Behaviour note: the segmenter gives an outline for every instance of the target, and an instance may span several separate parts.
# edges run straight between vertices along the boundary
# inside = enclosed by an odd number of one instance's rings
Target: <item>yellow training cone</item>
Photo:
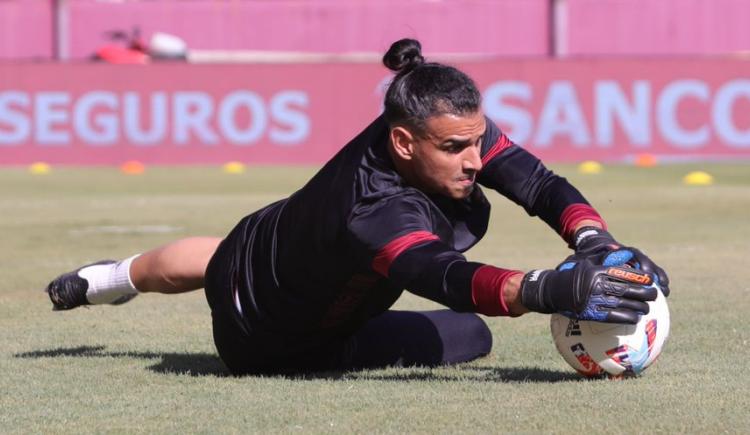
[[[223,170],[225,173],[232,174],[239,174],[244,172],[245,170],[245,166],[243,163],[236,161],[231,161],[223,165]]]
[[[713,184],[713,176],[703,171],[694,171],[689,173],[683,177],[683,183],[687,185],[709,185]]]
[[[584,174],[597,174],[602,172],[602,165],[595,161],[585,161],[580,163],[578,167],[578,172]]]
[[[30,165],[29,164],[28,171],[32,174],[37,175],[41,175],[48,174],[51,170],[51,168],[49,164],[42,162],[36,162]]]
[[[145,165],[139,161],[135,160],[131,160],[123,163],[120,167],[121,172],[128,175],[137,175],[141,174],[145,172]]]

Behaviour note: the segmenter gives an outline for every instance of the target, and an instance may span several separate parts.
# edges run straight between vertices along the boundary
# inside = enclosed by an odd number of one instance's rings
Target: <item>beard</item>
[[[461,193],[461,198],[459,199],[464,199],[469,197],[473,192],[475,188],[475,184],[473,183],[471,184],[466,186],[462,186]]]

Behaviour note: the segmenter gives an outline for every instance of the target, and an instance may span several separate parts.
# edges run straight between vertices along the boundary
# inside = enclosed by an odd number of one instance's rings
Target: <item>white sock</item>
[[[89,287],[86,293],[86,299],[92,304],[108,304],[125,302],[139,293],[133,284],[130,278],[130,266],[133,260],[141,254],[138,254],[116,263],[109,264],[95,265],[82,268],[77,274],[88,281]]]

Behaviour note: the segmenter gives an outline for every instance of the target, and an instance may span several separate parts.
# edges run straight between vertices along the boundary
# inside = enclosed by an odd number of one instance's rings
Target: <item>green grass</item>
[[[671,274],[672,333],[661,359],[639,379],[581,381],[554,351],[546,315],[528,315],[518,319],[487,319],[496,341],[491,355],[468,365],[440,368],[397,368],[302,377],[227,377],[212,343],[209,310],[201,292],[177,296],[146,295],[125,306],[53,312],[42,289],[52,277],[89,261],[127,256],[189,234],[222,236],[245,214],[300,187],[315,170],[311,168],[252,168],[243,175],[225,175],[217,168],[151,168],[142,176],[125,176],[111,168],[57,169],[45,176],[32,176],[22,169],[0,169],[0,433],[138,432],[142,433],[239,432],[602,433],[747,433],[750,429],[750,376],[748,372],[750,319],[750,166],[726,164],[665,165],[649,169],[609,165],[601,175],[578,175],[573,166],[554,167],[578,186],[605,217],[619,240],[642,248]],[[494,216],[487,237],[467,255],[470,259],[523,269],[554,266],[568,253],[563,243],[545,225],[490,191]],[[683,174],[700,167],[717,178],[713,186],[693,187],[681,184]],[[398,302],[398,308],[433,308],[434,304],[409,295]]]

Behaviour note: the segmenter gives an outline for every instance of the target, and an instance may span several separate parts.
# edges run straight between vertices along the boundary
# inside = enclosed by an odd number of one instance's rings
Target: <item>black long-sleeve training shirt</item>
[[[243,231],[235,251],[236,289],[241,318],[248,328],[295,334],[315,332],[350,332],[368,319],[388,309],[405,289],[459,311],[471,311],[489,315],[507,315],[508,311],[500,292],[503,282],[515,272],[466,260],[462,253],[478,242],[486,232],[490,213],[490,205],[478,185],[466,199],[458,200],[428,194],[408,185],[396,171],[387,149],[389,128],[380,116],[339,152],[303,187],[292,195],[245,218],[238,227]],[[509,140],[488,118],[487,127],[481,146],[482,168],[476,178],[480,185],[493,189],[521,206],[532,216],[538,216],[568,241],[576,223],[584,219],[602,220],[580,193],[563,178],[552,173],[535,157]]]

